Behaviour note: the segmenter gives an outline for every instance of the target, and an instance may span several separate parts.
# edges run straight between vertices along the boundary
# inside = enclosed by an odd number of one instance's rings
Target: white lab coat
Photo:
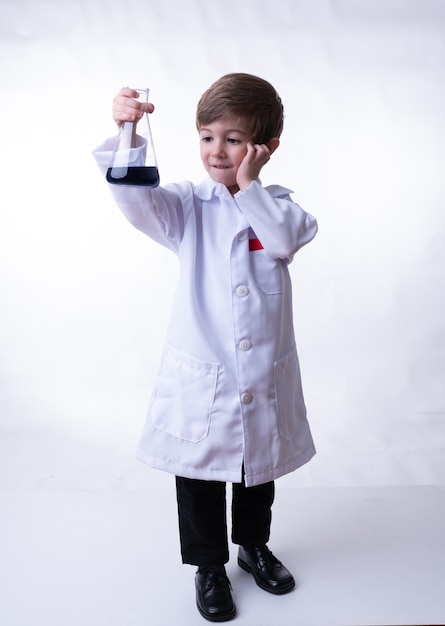
[[[240,483],[244,471],[246,486],[252,486],[273,480],[296,469],[311,459],[315,451],[306,415],[293,327],[291,283],[288,268],[295,252],[313,238],[318,230],[316,220],[291,200],[288,189],[277,186],[265,188],[257,181],[232,197],[226,187],[208,178],[198,186],[185,182],[151,190],[109,185],[119,209],[134,226],[176,254],[180,265],[180,275],[164,350],[137,456],[151,466],[184,477]],[[93,152],[103,172],[110,159],[110,142]]]

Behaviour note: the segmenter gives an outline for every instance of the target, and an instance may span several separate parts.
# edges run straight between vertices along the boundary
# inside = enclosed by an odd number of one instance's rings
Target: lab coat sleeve
[[[265,252],[274,259],[286,259],[290,262],[297,251],[314,238],[318,230],[318,226],[315,218],[290,199],[289,190],[276,186],[263,188],[258,181],[253,181],[245,191],[238,192],[235,196],[238,205],[263,246]]]
[[[191,185],[184,184],[180,185],[170,185],[153,189],[109,184],[110,191],[118,207],[129,222],[136,228],[164,246],[176,252],[183,234],[184,214],[183,216],[184,198],[191,194]],[[115,139],[110,138],[92,152],[104,178],[110,162]],[[132,149],[131,162],[137,164],[141,157],[139,148]]]

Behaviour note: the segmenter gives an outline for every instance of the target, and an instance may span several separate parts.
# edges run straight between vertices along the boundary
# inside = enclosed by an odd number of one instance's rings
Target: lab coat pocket
[[[284,288],[284,274],[283,261],[280,259],[274,259],[267,255],[263,249],[250,251],[250,264],[255,281],[259,288],[267,294],[278,294],[283,292]]]
[[[274,364],[275,391],[278,410],[278,429],[281,436],[286,439],[290,439],[297,434],[299,426],[306,417],[306,409],[303,396],[299,363],[295,347],[288,355]]]
[[[218,373],[218,364],[200,361],[167,345],[164,351],[156,387],[154,391],[149,411],[153,425],[157,429],[168,433],[181,439],[196,443],[205,438],[208,433],[212,408],[215,395]]]

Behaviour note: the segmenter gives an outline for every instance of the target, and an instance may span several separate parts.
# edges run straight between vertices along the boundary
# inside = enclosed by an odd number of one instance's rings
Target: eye
[[[212,137],[208,136],[202,136],[201,139],[202,142],[207,143],[211,142],[212,141]]]
[[[240,140],[236,138],[232,138],[230,137],[227,139],[228,143],[237,145],[241,143],[241,140]]]

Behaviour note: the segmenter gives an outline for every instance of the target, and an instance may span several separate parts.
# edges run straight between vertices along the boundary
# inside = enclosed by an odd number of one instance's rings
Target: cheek
[[[247,153],[247,148],[245,147],[241,148],[243,149],[238,150],[235,158],[234,159],[237,165],[240,165],[244,159]]]
[[[200,155],[203,160],[206,158],[208,150],[206,150],[206,144],[202,144],[201,142],[200,147]]]

